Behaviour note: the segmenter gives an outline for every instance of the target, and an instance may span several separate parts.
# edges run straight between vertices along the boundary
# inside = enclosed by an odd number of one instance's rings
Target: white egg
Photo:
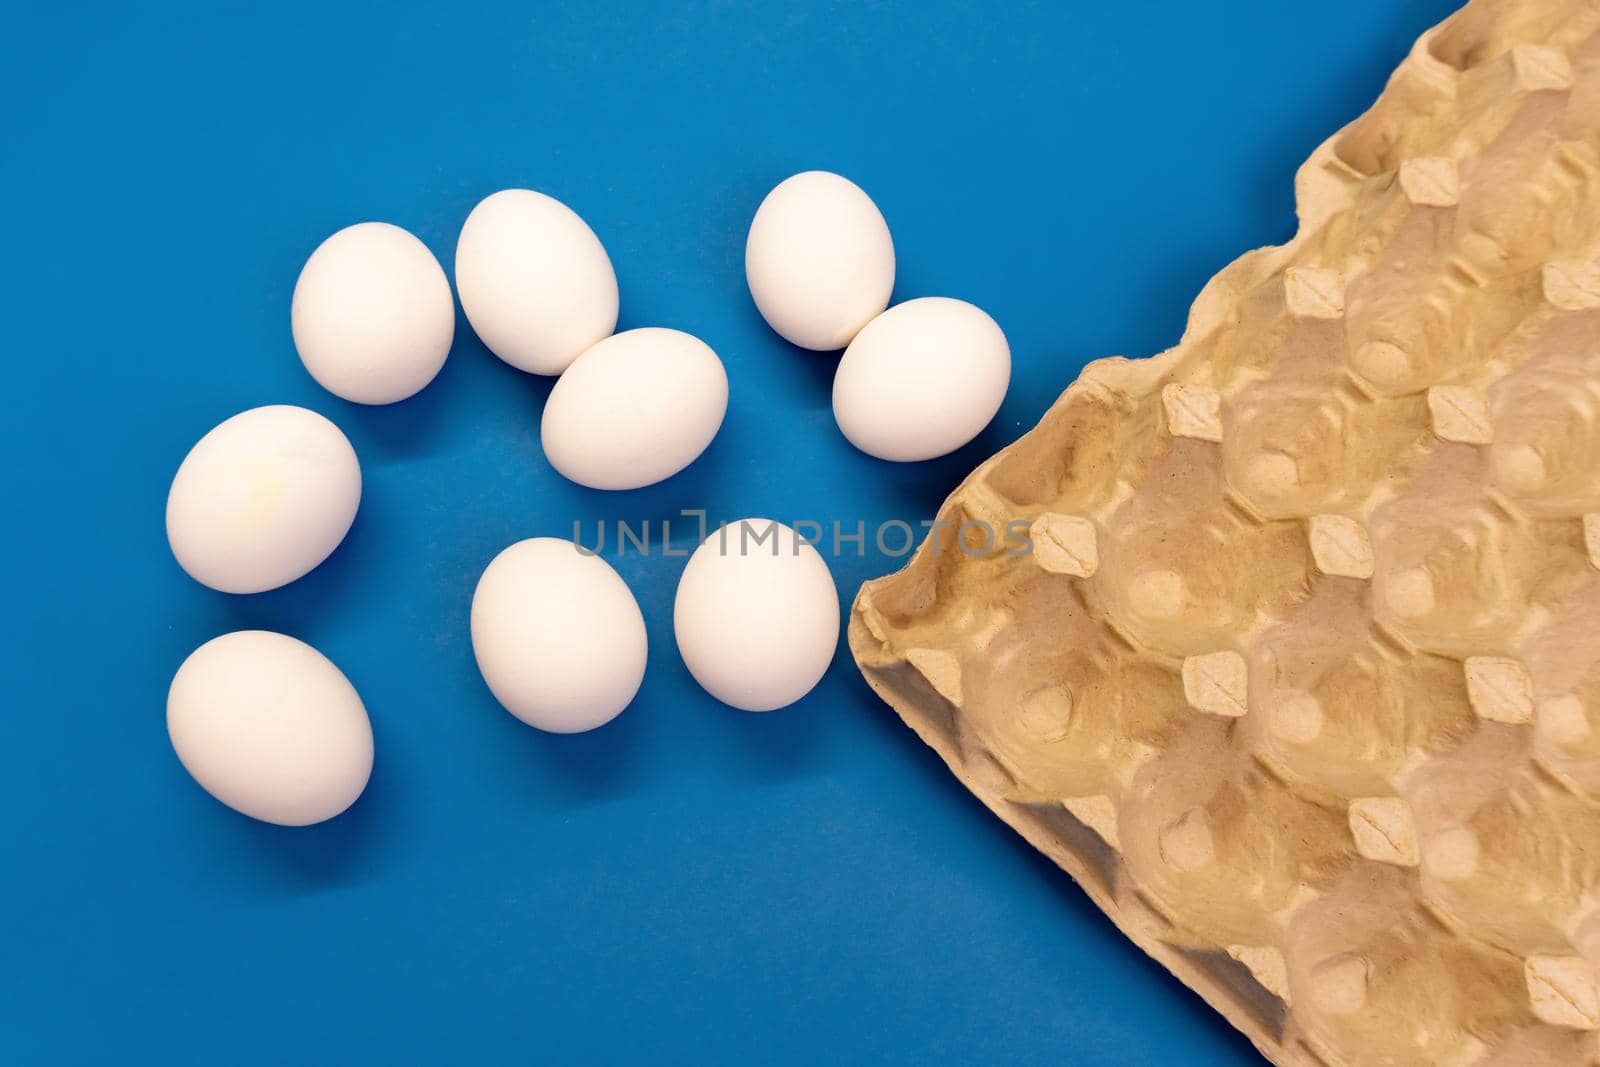
[[[674,622],[677,643],[684,662],[697,682],[718,700],[746,711],[766,711],[792,704],[810,691],[824,675],[836,650],[840,628],[840,608],[835,585],[824,558],[789,527],[768,519],[752,518],[728,525],[708,536],[691,557],[680,579],[675,601]]]
[[[268,631],[240,631],[219,636],[194,651],[177,670],[168,694],[167,723],[171,744],[184,767],[208,793],[231,808],[264,822],[301,827],[326,820],[346,810],[363,793],[373,766],[373,735],[364,705],[345,675],[316,649],[292,637]]]
[[[909,300],[879,315],[854,338],[837,367],[833,388],[833,407],[837,424],[853,445],[872,456],[893,461],[926,460],[949,453],[972,440],[997,413],[1007,391],[1010,374],[1010,349],[998,324],[979,308],[960,300],[934,297]]]
[[[478,667],[493,695],[514,717],[542,730],[558,733],[581,733],[609,722],[630,703],[642,682],[647,660],[646,629],[640,609],[623,579],[601,557],[584,553],[572,542],[555,538],[533,538],[508,546],[489,564],[478,582],[471,606],[471,636]]]
[[[387,223],[367,222],[344,228],[326,239],[308,259],[295,286],[291,309],[292,334],[301,360],[317,383],[343,399],[365,404],[389,404],[412,396],[434,379],[448,356],[454,333],[454,304],[448,280],[436,258],[422,242],[405,230]]]
[[[749,232],[746,249],[747,282],[760,313],[776,332],[795,345],[818,351],[838,350],[848,344],[860,329],[888,305],[896,273],[893,241],[883,216],[868,195],[849,180],[830,172],[812,171],[791,176],[771,191],[759,206]]]
[[[682,470],[705,450],[717,433],[727,408],[728,382],[722,364],[711,348],[686,332],[662,328],[639,328],[608,337],[583,353],[562,375],[549,395],[542,417],[541,436],[545,454],[557,471],[574,482],[593,488],[611,490],[631,489],[658,482]]]
[[[546,375],[561,374],[580,353],[614,331],[620,302],[613,266],[598,238],[582,218],[561,202],[532,190],[508,189],[489,196],[474,208],[463,226],[456,249],[455,272],[459,298],[469,322],[484,344],[502,360],[524,371]]]
[[[315,568],[338,546],[353,523],[361,495],[361,474],[356,454],[343,433],[325,417],[301,407],[278,405],[252,409],[229,418],[205,435],[189,452],[176,473],[167,499],[166,526],[172,553],[186,572],[206,586],[227,593],[256,593],[288,584]]]

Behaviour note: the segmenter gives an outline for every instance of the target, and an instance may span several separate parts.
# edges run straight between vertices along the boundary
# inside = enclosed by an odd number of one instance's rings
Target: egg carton
[[[902,572],[864,585],[852,610],[848,639],[866,678],[982,801],[1073,876],[1126,935],[1214,1006],[1274,1063],[1299,1067],[1592,1065],[1600,1061],[1600,142],[1600,4],[1591,0],[1475,0],[1419,40],[1369,113],[1319,147],[1295,178],[1301,229],[1289,244],[1243,255],[1202,289],[1179,346],[1151,360],[1091,363],[1030,433],[980,466],[944,504],[934,530]],[[1032,551],[993,534],[1026,523]]]

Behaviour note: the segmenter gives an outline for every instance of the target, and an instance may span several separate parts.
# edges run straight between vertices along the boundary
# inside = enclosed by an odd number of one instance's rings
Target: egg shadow
[[[479,366],[474,372],[479,377],[492,383],[491,391],[496,393],[505,392],[521,393],[526,397],[535,413],[540,413],[551,392],[560,376],[537,374],[517,368],[495,354],[473,333],[468,339],[467,358]]]
[[[607,542],[599,548],[607,557],[618,552],[617,524],[627,522],[636,534],[643,535],[643,523],[651,523],[647,554],[659,555],[662,551],[661,531],[671,529],[674,546],[697,543],[699,527],[694,512],[702,510],[707,513],[706,522],[715,525],[714,509],[720,497],[719,488],[725,487],[738,456],[737,446],[728,443],[721,431],[686,468],[659,482],[629,490],[612,491],[595,489],[568,483],[561,487],[573,498],[574,512],[607,528]],[[583,546],[591,551],[597,547],[594,537],[584,537]],[[629,551],[639,552],[630,542]]]
[[[748,712],[724,705],[707,695],[703,699],[710,712],[728,717],[725,725],[718,732],[735,752],[731,758],[742,779],[753,784],[774,784],[808,777],[829,765],[828,753],[842,707],[850,701],[849,690],[861,679],[845,640],[845,627],[841,625],[840,639],[827,668],[815,688],[795,702],[768,712]]]
[[[734,760],[742,778],[759,784],[771,784],[804,777],[819,766],[824,748],[822,740],[826,724],[822,720],[826,713],[826,699],[821,686],[795,703],[769,712],[754,713],[728,707],[708,697],[711,712],[729,716],[731,720],[722,732],[736,753]]]
[[[251,594],[218,594],[217,615],[221,632],[244,629],[263,629],[288,634],[315,646],[323,635],[339,630],[341,620],[361,608],[363,599],[355,590],[381,578],[382,565],[377,547],[368,542],[378,529],[386,527],[393,519],[371,514],[374,506],[368,496],[342,541],[326,559],[307,574],[279,588]]]
[[[933,517],[944,502],[976,467],[1016,439],[997,416],[974,439],[952,453],[932,459],[908,463],[879,459],[850,446],[849,452],[861,471],[860,480],[874,484],[884,512],[909,523],[920,532],[916,539],[919,543],[927,535],[917,524]],[[906,561],[907,556],[894,557]],[[892,558],[879,552],[886,559]]]
[[[473,704],[472,713],[494,717],[488,740],[496,754],[491,785],[500,796],[514,796],[541,809],[576,810],[594,806],[635,792],[638,780],[639,758],[639,724],[633,720],[640,712],[638,697],[613,720],[593,730],[570,735],[542,731],[518,720],[498,704],[485,688]]]
[[[768,347],[779,351],[759,353],[758,358],[783,361],[774,364],[785,371],[785,384],[791,386],[786,395],[809,398],[808,410],[832,410],[833,381],[845,348],[820,351],[803,348],[787,340],[769,326],[752,301],[747,299],[743,303],[741,317],[744,328],[758,336],[765,336]]]
[[[358,430],[363,462],[399,463],[441,453],[449,441],[471,441],[482,435],[484,408],[504,405],[506,396],[526,398],[522,404],[534,425],[558,377],[528,373],[500,359],[480,340],[458,308],[456,332],[448,357],[437,376],[415,395],[390,405],[365,405],[342,401],[340,417]]]
[[[464,391],[467,369],[458,365],[466,358],[460,351],[462,345],[457,341],[436,377],[415,395],[391,404],[371,405],[343,401],[336,421],[356,427],[363,451],[369,448],[376,454],[360,455],[364,464],[373,462],[386,463],[403,461],[436,453],[448,432],[447,416]]]
[[[409,788],[403,760],[403,746],[385,746],[379,737],[372,775],[362,795],[343,813],[325,822],[303,827],[277,826],[251,818],[217,803],[184,805],[195,830],[188,836],[216,858],[206,866],[213,876],[230,878],[230,890],[276,897],[291,897],[351,887],[379,880],[393,863],[404,835],[403,799]]]

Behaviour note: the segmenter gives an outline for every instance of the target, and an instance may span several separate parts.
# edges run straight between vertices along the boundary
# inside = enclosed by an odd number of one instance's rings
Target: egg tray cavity
[[[1600,3],[1565,0],[1476,0],[1421,38],[1369,112],[1319,148],[1296,175],[1300,230],[1289,244],[1245,254],[1203,288],[1179,346],[1151,360],[1093,362],[1029,434],[979,467],[944,504],[935,530],[903,571],[864,586],[851,613],[849,643],[869,682],[987,805],[1072,875],[1127,936],[1215,1006],[1273,1062],[1286,1065],[1590,1065],[1600,1061],[1600,449]],[[1031,523],[1032,553],[990,540],[965,521]]]

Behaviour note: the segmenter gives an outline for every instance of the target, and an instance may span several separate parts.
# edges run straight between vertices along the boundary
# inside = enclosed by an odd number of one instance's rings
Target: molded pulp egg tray
[[[1476,0],[1420,39],[1370,111],[1319,148],[1296,175],[1300,230],[1289,244],[1245,254],[1203,288],[1180,345],[1155,359],[1092,363],[1029,434],[982,465],[944,503],[936,529],[903,571],[864,586],[851,613],[850,646],[871,684],[991,809],[1072,875],[1130,939],[1203,996],[1278,1065],[1590,1065],[1600,1060],[1600,408],[1600,4],[1589,0]],[[1031,554],[955,539],[1031,522]]]

